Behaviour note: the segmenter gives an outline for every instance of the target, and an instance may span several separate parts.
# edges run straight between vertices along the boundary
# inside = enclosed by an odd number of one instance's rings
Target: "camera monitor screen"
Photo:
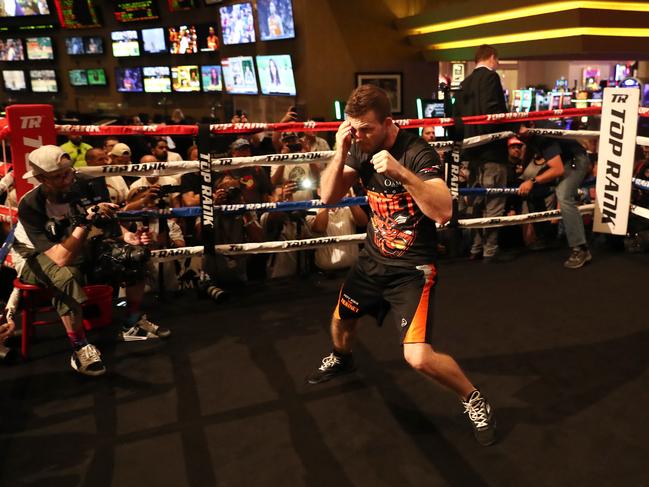
[[[168,27],[169,52],[172,54],[193,54],[198,52],[198,37],[195,25],[182,25],[180,26],[172,26]]]
[[[22,70],[3,70],[2,73],[4,84],[5,90],[14,92],[18,92],[27,91],[27,86],[25,72]]]
[[[155,66],[153,67],[143,67],[143,71],[144,91],[148,93],[171,93],[171,87],[170,68],[165,66]]]
[[[156,0],[116,0],[114,8],[114,13],[115,17],[118,22],[132,22],[139,21],[154,20],[159,18],[159,14]]]
[[[183,10],[188,10],[196,7],[196,3],[195,0],[168,0],[169,9],[172,12]]]
[[[140,55],[139,45],[137,31],[133,30],[129,30],[125,31],[115,31],[111,33],[113,55],[116,57],[136,57]]]
[[[22,40],[18,39],[9,38],[7,39],[0,39],[0,61],[25,61],[25,55]]]
[[[88,86],[88,79],[87,75],[86,70],[82,69],[76,69],[74,70],[70,70],[68,74],[69,76],[70,84],[75,87]]]
[[[9,1],[4,1],[0,2],[0,17],[19,17],[28,16],[51,15],[47,1],[43,0],[38,1],[28,0],[13,0]]]
[[[52,42],[52,38],[48,37],[30,37],[25,40],[26,44],[27,56],[29,60],[53,60],[54,56]]]
[[[264,41],[280,39],[295,38],[295,30],[293,17],[292,4],[292,0],[258,0],[257,5],[260,39]]]
[[[290,55],[273,55],[271,56],[257,56],[256,59],[260,85],[262,94],[267,95],[275,95],[296,96],[296,90],[291,60]]]
[[[85,72],[87,72],[88,84],[91,86],[107,86],[106,76],[105,72],[103,68],[96,68],[94,69],[89,69]]]
[[[247,2],[220,7],[220,12],[221,26],[223,37],[223,41],[225,45],[249,43],[255,42],[255,35],[252,4]]]
[[[167,52],[167,47],[164,28],[158,27],[159,28],[142,29],[141,33],[144,52],[150,54],[158,54]]]
[[[252,57],[248,56],[222,58],[222,66],[223,76],[226,92],[232,94],[251,94],[256,95],[258,92]]]
[[[222,69],[220,65],[202,65],[201,68],[201,73],[203,92],[220,92],[223,90],[222,77]]]
[[[115,72],[116,74],[116,79],[117,91],[126,93],[133,92],[143,92],[143,81],[141,68],[137,67],[132,68],[116,68]]]
[[[172,67],[172,86],[174,91],[179,92],[196,92],[200,91],[199,67],[196,65],[188,65],[184,66],[180,66]]]
[[[100,18],[94,4],[94,0],[56,0],[55,3],[62,28],[75,29],[101,27]]]
[[[42,70],[29,70],[32,91],[36,93],[54,93],[58,92],[58,86],[56,78],[55,71],[51,69],[46,69]]]

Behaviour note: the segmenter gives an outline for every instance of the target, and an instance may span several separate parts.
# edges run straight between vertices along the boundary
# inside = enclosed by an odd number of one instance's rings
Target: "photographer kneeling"
[[[61,318],[73,348],[71,363],[73,369],[85,375],[95,376],[103,374],[106,370],[101,360],[99,351],[87,341],[82,322],[82,305],[87,299],[83,289],[84,278],[81,268],[84,258],[84,252],[88,250],[87,239],[91,227],[114,216],[117,206],[111,203],[99,203],[86,210],[81,207],[73,189],[75,178],[70,157],[57,146],[47,145],[34,150],[29,156],[30,170],[23,178],[36,178],[41,184],[26,194],[20,201],[12,257],[19,276],[23,282],[48,288],[54,293],[53,305]],[[168,337],[171,332],[152,323],[140,311],[144,290],[144,278],[127,283],[126,290],[128,317],[119,337],[125,341]],[[146,233],[134,233],[124,232],[124,241],[128,244],[137,246],[149,244],[149,238]]]

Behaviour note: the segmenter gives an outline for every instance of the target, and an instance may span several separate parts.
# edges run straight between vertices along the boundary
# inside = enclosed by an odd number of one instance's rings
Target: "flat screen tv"
[[[55,71],[52,69],[43,69],[39,70],[29,70],[32,93],[54,93],[58,92],[58,85]]]
[[[167,0],[168,5],[171,12],[174,12],[184,10],[188,10],[196,7],[196,0]]]
[[[175,92],[199,92],[201,89],[200,83],[199,68],[197,65],[186,65],[184,66],[176,66],[171,68],[172,83],[172,87]]]
[[[88,86],[88,80],[87,73],[85,69],[72,69],[74,70],[69,70],[68,74],[70,83],[71,86],[75,87]]]
[[[115,69],[115,79],[118,92],[128,93],[137,92],[143,92],[143,84],[142,71],[140,67],[124,68],[119,67]]]
[[[21,39],[15,38],[7,38],[5,39],[0,39],[0,61],[25,61],[25,54],[23,44]]]
[[[91,55],[96,54],[104,54],[104,43],[102,37],[90,37],[85,37],[83,38],[85,54]]]
[[[262,41],[292,38],[295,38],[295,31],[292,6],[292,0],[257,0],[257,11],[259,27],[259,34]]]
[[[248,2],[219,7],[220,17],[223,40],[224,45],[230,45],[256,42],[252,4]]]
[[[222,69],[220,65],[201,65],[201,70],[202,88],[204,92],[220,92],[223,90],[222,73]]]
[[[194,54],[198,52],[198,35],[195,25],[182,25],[178,26],[169,26],[167,29],[168,33],[169,51],[172,54]]]
[[[93,0],[54,0],[60,22],[62,27],[68,29],[77,29],[101,27],[101,20]]]
[[[88,83],[89,86],[106,86],[107,84],[106,76],[104,68],[95,68],[86,70],[87,73]]]
[[[225,92],[232,94],[250,94],[254,95],[258,94],[257,84],[254,69],[253,60],[251,56],[241,56],[239,57],[223,58],[221,62],[225,87]]]
[[[214,52],[219,51],[220,42],[217,33],[217,24],[197,24],[196,29],[198,37],[198,49],[202,52]]]
[[[148,93],[171,93],[171,85],[170,68],[166,66],[152,66],[150,67],[143,67],[143,75],[144,91]]]
[[[291,59],[290,55],[272,55],[270,56],[257,56],[256,58],[259,81],[262,94],[267,95],[273,95],[296,96],[296,89]]]
[[[141,33],[142,37],[142,43],[143,51],[148,54],[159,54],[167,52],[167,46],[165,33],[165,29],[161,27],[155,27],[157,28],[142,29]]]
[[[119,22],[133,22],[159,19],[159,13],[156,0],[115,0],[114,13],[115,19]]]
[[[25,73],[23,70],[3,70],[2,74],[4,85],[5,90],[12,92],[24,92],[28,90]]]
[[[128,30],[124,31],[117,31],[111,32],[112,47],[113,55],[116,57],[136,57],[140,55],[139,43],[138,38],[137,31],[133,30]]]
[[[54,55],[52,41],[52,37],[29,37],[25,39],[26,46],[27,58],[30,60],[54,60]]]
[[[13,17],[37,16],[44,15],[50,15],[50,10],[46,0],[35,1],[31,0],[16,0],[14,1],[4,1],[0,2],[0,17],[12,18]]]

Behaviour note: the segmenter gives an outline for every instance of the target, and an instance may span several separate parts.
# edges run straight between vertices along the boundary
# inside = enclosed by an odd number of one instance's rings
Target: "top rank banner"
[[[618,235],[626,235],[631,198],[632,182],[638,119],[639,90],[635,88],[605,88],[604,90],[599,147],[596,192],[596,199],[593,231]]]

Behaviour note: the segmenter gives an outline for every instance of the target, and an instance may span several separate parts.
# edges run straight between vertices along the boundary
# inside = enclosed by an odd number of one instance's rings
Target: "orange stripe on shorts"
[[[436,272],[434,265],[426,265],[426,270],[423,271],[427,273],[426,282],[424,286],[416,312],[409,327],[405,337],[402,343],[424,343],[426,340],[426,333],[428,309],[429,305],[430,291],[434,283]]]

